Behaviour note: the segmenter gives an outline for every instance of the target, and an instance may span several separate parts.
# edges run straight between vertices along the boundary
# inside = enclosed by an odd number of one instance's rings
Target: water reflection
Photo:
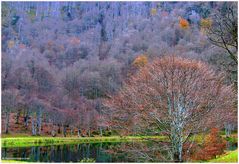
[[[2,148],[2,158],[15,159],[17,158],[28,159],[27,161],[36,162],[78,162],[84,159],[88,158],[92,158],[96,160],[96,162],[112,162],[111,154],[105,152],[109,147],[111,145],[115,145],[116,143],[100,143],[96,144],[86,144],[66,145],[46,146],[42,147],[36,146],[38,147],[17,148]]]
[[[157,142],[132,142],[128,143],[105,143],[83,144],[45,146],[14,148],[2,148],[2,159],[6,158],[11,159],[9,158],[15,159],[17,158],[26,159],[31,162],[79,162],[84,159],[93,159],[97,162],[160,162],[171,161],[172,159],[171,155],[168,150],[169,146],[168,143]],[[227,142],[227,150],[233,150],[237,148],[237,143],[233,143]]]

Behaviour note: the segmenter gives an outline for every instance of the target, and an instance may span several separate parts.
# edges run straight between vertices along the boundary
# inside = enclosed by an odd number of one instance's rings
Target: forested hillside
[[[210,38],[208,29],[214,26],[215,22],[221,21],[216,16],[229,12],[228,8],[232,9],[235,15],[232,19],[237,21],[237,4],[232,2],[152,2],[2,2],[2,119],[2,130],[8,134],[9,130],[9,120],[13,124],[21,119],[21,126],[26,128],[25,132],[34,135],[54,134],[60,128],[66,136],[67,130],[72,129],[72,133],[88,132],[88,136],[93,130],[102,133],[102,129],[112,129],[113,116],[109,109],[102,102],[118,93],[124,83],[133,75],[137,74],[139,69],[163,56],[178,56],[205,62],[218,74],[223,73],[226,77],[224,84],[237,86],[237,55],[237,45],[233,46],[234,42],[227,40],[230,44],[229,48],[215,45]],[[221,128],[230,124],[231,129],[236,126],[236,113],[232,112],[218,122],[217,126]],[[41,124],[48,125],[49,132],[45,132]]]

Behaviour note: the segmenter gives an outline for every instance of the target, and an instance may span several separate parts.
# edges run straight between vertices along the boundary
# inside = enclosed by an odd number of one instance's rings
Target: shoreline
[[[126,136],[120,137],[120,136],[100,137],[53,137],[35,136],[32,136],[28,137],[23,137],[1,138],[1,148],[20,147],[43,146],[56,145],[58,145],[84,143],[90,143],[109,142],[134,142],[151,140],[152,139],[160,141],[166,141],[168,137],[162,136]]]

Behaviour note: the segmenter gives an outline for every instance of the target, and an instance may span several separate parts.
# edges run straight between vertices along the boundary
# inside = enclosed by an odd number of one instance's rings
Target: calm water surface
[[[41,146],[30,147],[8,148],[2,148],[2,159],[6,158],[11,159],[15,159],[20,158],[28,160],[26,161],[39,162],[79,162],[83,159],[90,158],[92,158],[96,160],[96,162],[113,162],[112,155],[109,153],[107,153],[107,150],[120,143],[99,143],[91,144],[93,143],[89,144],[83,144],[67,145],[63,145]]]
[[[128,153],[121,149],[117,152],[113,151],[122,147],[127,149],[134,146],[135,150],[140,149],[146,149],[139,143],[92,143],[88,144],[63,145],[42,146],[14,148],[2,148],[2,159],[24,159],[31,162],[79,162],[84,159],[90,158],[95,160],[97,162],[143,162],[136,153],[134,157],[128,158]],[[227,144],[228,148],[227,149],[233,150],[237,148],[237,145],[229,143]],[[151,145],[146,145],[149,146]]]

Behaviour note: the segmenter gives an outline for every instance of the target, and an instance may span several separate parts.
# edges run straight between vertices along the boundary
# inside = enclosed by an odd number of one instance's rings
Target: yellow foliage
[[[137,57],[136,58],[133,63],[134,66],[138,67],[142,67],[148,63],[148,59],[146,55],[141,55]]]
[[[151,11],[151,15],[156,15],[157,13],[157,9],[156,8],[152,8]]]
[[[179,23],[180,27],[184,29],[188,29],[189,27],[189,22],[187,20],[180,17],[179,19]]]
[[[200,24],[201,28],[210,28],[212,25],[212,20],[209,18],[204,18],[206,19],[201,19]]]
[[[14,47],[15,43],[13,40],[9,40],[11,41],[8,41],[8,48],[10,48]]]

